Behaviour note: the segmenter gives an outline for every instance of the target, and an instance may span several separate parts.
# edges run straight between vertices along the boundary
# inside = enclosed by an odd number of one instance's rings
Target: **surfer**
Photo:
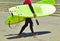
[[[35,34],[33,30],[33,23],[31,18],[26,18],[25,21],[25,23],[18,35],[20,38],[22,35],[22,33],[24,30],[28,25],[29,22],[30,25],[30,29],[32,33],[32,36],[36,35]],[[31,4],[31,1],[29,0],[24,0],[24,3],[22,4],[28,4],[31,11],[35,19],[36,15]]]

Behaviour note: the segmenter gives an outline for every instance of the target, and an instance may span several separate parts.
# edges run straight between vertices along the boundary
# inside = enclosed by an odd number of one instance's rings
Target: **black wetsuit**
[[[29,22],[30,24],[30,29],[32,33],[34,33],[33,28],[33,23],[31,19],[32,18],[26,18],[25,23],[21,30],[19,34],[23,34],[22,33],[24,30],[28,25]],[[28,4],[30,9],[34,15],[34,13],[35,13],[31,4]]]

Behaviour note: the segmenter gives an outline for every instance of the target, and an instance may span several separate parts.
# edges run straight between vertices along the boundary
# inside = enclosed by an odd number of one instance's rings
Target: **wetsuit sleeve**
[[[33,14],[35,13],[33,8],[31,4],[29,4],[29,7]]]

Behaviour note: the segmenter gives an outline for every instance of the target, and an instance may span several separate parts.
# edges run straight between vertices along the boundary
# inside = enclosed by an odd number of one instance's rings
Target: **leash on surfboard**
[[[11,26],[10,22],[11,22],[10,19],[8,25],[10,29],[11,27],[10,24]],[[13,13],[11,11],[12,19],[13,17]]]
[[[17,28],[15,27],[19,26],[19,23],[18,23],[14,25],[11,26],[10,22],[10,20],[8,25],[10,29],[12,29]],[[11,27],[13,26],[13,28]]]
[[[10,19],[8,25],[10,29],[12,29],[11,25],[11,21]],[[15,24],[14,28],[18,26],[19,23],[18,23],[16,24]],[[11,14],[13,19],[13,17],[14,17],[12,12]],[[18,16],[18,20],[19,22],[19,18]]]

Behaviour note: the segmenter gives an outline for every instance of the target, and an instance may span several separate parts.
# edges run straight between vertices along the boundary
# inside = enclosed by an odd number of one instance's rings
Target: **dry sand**
[[[10,37],[14,37],[17,36],[17,35],[19,32],[21,28],[24,24],[24,22],[22,22],[18,24],[17,23],[17,27],[16,25],[11,26],[11,28],[8,27],[8,25],[5,25],[4,22],[5,19],[9,14],[7,9],[12,6],[11,4],[9,5],[10,4],[5,5],[5,6],[0,4],[1,8],[0,6],[0,41],[60,41],[60,10],[59,12],[60,8],[59,10],[60,6],[55,6],[58,7],[56,13],[50,16],[39,18],[37,18],[40,24],[41,25],[36,25],[36,23],[34,19],[32,19],[34,24],[34,31],[39,35],[37,35],[34,37],[31,36],[31,32],[29,26],[25,29],[23,35],[25,36],[21,38],[11,38]],[[9,38],[10,38],[11,39],[7,39]],[[14,4],[14,6],[15,6],[15,5]],[[7,6],[7,7],[6,8],[6,6]],[[4,9],[4,7],[5,7],[5,8]],[[5,13],[5,11],[6,11],[6,12]]]
[[[14,26],[11,27],[13,28],[10,28],[6,25],[4,23],[4,19],[10,14],[7,12],[0,12],[0,41],[60,41],[60,18],[58,14],[55,16],[49,16],[41,18],[37,18],[40,24],[40,25],[37,26],[34,20],[35,19],[32,19],[34,24],[34,31],[38,33],[40,35],[35,36],[37,37],[32,37],[31,34],[29,26],[25,29],[24,34],[25,32],[24,36],[25,34],[25,37],[19,38],[8,39],[6,38],[17,36],[14,34],[18,34],[21,28],[24,23],[25,22],[22,22],[18,24],[17,24],[16,28],[14,24]]]

